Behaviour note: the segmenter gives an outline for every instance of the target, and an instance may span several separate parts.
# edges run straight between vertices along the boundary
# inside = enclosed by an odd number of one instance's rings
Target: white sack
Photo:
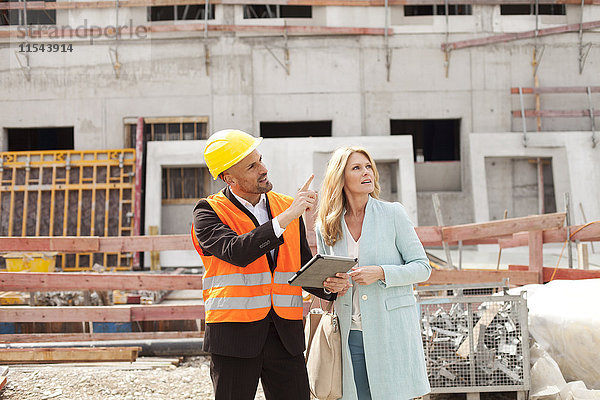
[[[553,281],[543,285],[530,285],[509,290],[511,294],[516,294],[523,290],[527,290],[527,301],[529,312],[529,330],[531,335],[559,366],[564,378],[562,382],[550,383],[549,386],[556,385],[558,389],[562,390],[561,384],[565,381],[582,381],[590,389],[600,389],[600,279],[591,279],[587,280],[577,280]],[[549,367],[544,360],[539,368],[545,370]],[[574,394],[581,385],[571,385]],[[561,395],[562,400],[567,399]],[[584,399],[588,397],[576,397]]]

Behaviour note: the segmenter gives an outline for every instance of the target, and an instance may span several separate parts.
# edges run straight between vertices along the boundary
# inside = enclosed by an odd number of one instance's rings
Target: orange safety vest
[[[203,296],[205,304],[205,319],[207,323],[230,322],[252,322],[265,318],[271,308],[282,318],[292,320],[302,320],[302,295],[300,287],[288,285],[287,281],[301,267],[299,219],[295,219],[287,226],[283,235],[284,243],[279,247],[276,268],[272,274],[265,254],[245,267],[239,267],[226,262],[214,256],[207,256],[202,252],[193,228],[191,232],[192,240],[203,261],[205,269],[203,280]],[[222,221],[239,235],[252,231],[256,227],[250,218],[227,198],[224,193],[220,192],[206,199]],[[291,197],[269,191],[267,195],[273,218],[289,207],[293,200]]]

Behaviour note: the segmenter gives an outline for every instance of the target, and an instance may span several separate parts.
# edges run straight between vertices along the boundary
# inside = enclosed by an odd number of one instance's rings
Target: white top
[[[258,202],[255,206],[246,200],[238,196],[232,191],[231,192],[238,201],[254,215],[260,226],[269,221],[269,217],[267,207],[266,198],[266,194],[261,194],[260,198]],[[272,221],[273,229],[276,236],[279,237],[284,233],[285,229],[281,228],[281,227],[276,216]],[[274,260],[274,250],[271,250],[271,255]]]
[[[350,329],[353,330],[362,330],[362,321],[359,301],[358,286],[357,282],[353,282],[352,291],[352,317]],[[348,229],[344,218],[344,224],[346,228],[347,233],[347,239],[348,257],[359,258],[360,237],[356,242]]]

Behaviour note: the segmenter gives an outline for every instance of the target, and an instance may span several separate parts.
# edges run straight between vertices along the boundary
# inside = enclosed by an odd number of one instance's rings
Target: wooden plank
[[[121,237],[108,237],[100,238],[99,252],[119,252],[142,251],[184,250],[194,250],[190,235],[186,234],[184,235],[141,236]]]
[[[445,240],[450,241],[454,241],[484,238],[503,236],[519,232],[550,229],[563,226],[566,213],[554,213],[550,214],[532,216],[487,222],[446,227],[442,227],[442,235]]]
[[[583,225],[575,225],[570,227],[572,240],[587,241],[600,241],[600,221],[596,221]],[[501,248],[523,247],[528,245],[528,232],[521,232],[513,234],[512,238],[502,238],[498,240],[498,242]],[[543,231],[543,243],[561,243],[567,240],[567,231],[566,227],[562,227]]]
[[[118,306],[86,306],[44,307],[10,306],[0,307],[0,322],[80,322],[85,321],[104,322],[158,321],[163,320],[191,320],[204,318],[204,305],[136,305]]]
[[[371,35],[382,36],[385,32],[384,28],[339,27],[292,25],[281,26],[269,25],[222,25],[208,24],[208,30],[222,32],[246,32],[262,34],[281,34],[285,32],[289,35]],[[204,32],[205,28],[203,23],[194,23],[190,24],[133,26],[124,27],[120,30],[122,38],[149,33],[167,32]],[[100,30],[106,30],[106,28],[80,29],[59,28],[49,29],[30,28],[29,34],[30,38],[58,39],[78,37],[98,37]],[[15,30],[0,31],[0,38],[22,38],[24,32]],[[393,29],[389,28],[388,33],[393,35]]]
[[[0,391],[3,389],[7,382],[7,377],[9,370],[9,368],[5,366],[0,366]],[[1,392],[0,393],[0,397],[2,397]]]
[[[436,226],[423,226],[421,227],[415,227],[415,232],[416,230],[417,235],[424,246],[441,246],[442,240],[442,231],[440,227]]]
[[[148,370],[161,368],[169,368],[173,366],[178,366],[181,362],[180,358],[139,357],[135,361],[131,362],[130,361],[78,362],[71,362],[48,364],[41,363],[33,364],[22,364],[10,366],[12,370],[29,370],[53,368],[103,368],[119,370]]]
[[[510,285],[519,286],[534,283],[538,283],[537,273],[532,271],[480,270],[482,269],[470,270],[432,270],[431,277],[426,283],[431,285],[446,284],[473,283],[500,282],[505,278],[509,278]]]
[[[418,236],[424,247],[441,246],[442,244],[442,228],[435,226],[422,226],[420,227],[415,227],[415,230]],[[491,244],[498,244],[498,238],[482,238],[471,240],[467,240],[463,241],[463,245]],[[447,243],[450,245],[457,245],[459,241],[448,241]]]
[[[97,341],[124,340],[150,340],[173,339],[196,338],[204,338],[204,332],[200,331],[168,331],[162,332],[158,331],[156,332],[130,332],[108,333],[60,333],[4,334],[0,335],[0,343],[34,343],[57,342]]]
[[[540,110],[526,109],[525,112],[525,117],[528,118],[540,117],[557,118],[583,117],[590,117],[590,110]],[[512,110],[512,116],[516,118],[520,118],[522,114],[520,110]]]
[[[0,237],[0,251],[46,251],[69,252],[96,252],[100,249],[99,238],[95,237],[66,237]]]
[[[260,4],[278,5],[335,6],[384,7],[384,0],[262,0]],[[27,1],[27,9],[32,10],[81,9],[100,8],[116,8],[116,1],[94,1],[86,2],[80,1],[48,3],[41,1]],[[205,0],[123,0],[118,3],[119,7],[139,7],[181,5],[205,5]],[[416,5],[443,5],[445,0],[389,0],[389,6]],[[531,4],[526,0],[473,0],[469,4],[482,5],[515,4]],[[239,5],[256,4],[255,0],[211,0],[210,4]],[[581,1],[573,0],[540,0],[538,4],[565,4],[580,5]],[[24,5],[19,3],[0,3],[0,10],[4,9],[11,10],[23,9]],[[586,5],[600,5],[600,0],[584,0]],[[464,4],[464,0],[449,0],[449,4]]]
[[[62,273],[58,272],[52,273],[45,273],[31,272],[27,273],[17,272],[0,272],[0,291],[50,291],[87,290],[202,290],[202,275],[180,275],[137,273],[133,274],[129,273]]]
[[[25,348],[19,349],[15,348],[5,349],[0,349],[0,362],[7,364],[42,363],[84,362],[91,361],[97,362],[114,361],[127,361],[132,362],[136,360],[138,354],[141,349],[140,347],[108,347],[86,348]]]
[[[441,45],[442,51],[459,49],[486,45],[490,44],[501,43],[518,40],[550,35],[571,32],[578,32],[580,28],[579,22],[574,24],[564,25],[556,27],[541,29],[537,31],[533,30],[523,32],[494,35],[482,38],[445,43]],[[595,29],[600,27],[600,20],[582,23],[583,30],[588,30]]]
[[[442,246],[441,232],[442,228],[435,226],[426,226],[422,227],[415,227],[416,233],[424,247]],[[463,245],[493,244],[497,244],[499,237],[492,237],[490,238],[480,238],[471,240],[467,240],[463,241]],[[458,241],[448,241],[447,243],[450,245],[458,245]]]
[[[166,123],[208,123],[208,117],[145,117],[147,118],[142,118],[142,122],[147,124]],[[195,4],[187,0],[181,0],[181,4],[186,4],[184,5]],[[206,4],[200,0],[195,0],[199,2],[196,4]],[[210,4],[216,4],[213,0]],[[260,4],[265,4],[264,2]]]
[[[14,191],[14,192],[37,191],[49,191],[53,189],[58,190],[64,190],[68,188],[70,190],[91,190],[91,185],[85,183],[81,184],[77,183],[67,185],[63,184],[52,185],[50,184],[41,184],[43,185],[32,184],[16,185],[12,187],[8,186],[4,186],[0,187],[0,192],[9,192]],[[130,189],[131,185],[127,183],[98,183],[93,185],[93,189]]]
[[[529,271],[535,271],[538,277],[538,283],[543,283],[543,236],[541,231],[529,231],[528,234],[529,258]]]
[[[571,236],[571,240],[590,241],[600,241],[600,221],[594,221],[589,223],[580,225],[574,225],[570,227]],[[562,242],[567,240],[567,227],[563,227],[558,229],[544,232],[544,242]]]
[[[503,248],[522,246],[527,244],[527,232],[519,233],[518,229],[525,231],[529,229],[544,229],[544,243],[566,241],[566,229],[557,227],[558,222],[565,213],[556,213],[475,224],[461,225],[441,228],[434,226],[415,227],[416,232],[424,246],[441,246],[443,231],[449,244],[456,244],[464,234],[463,245],[488,244],[502,243]],[[57,251],[69,253],[84,252],[125,252],[179,250],[195,250],[188,234],[178,235],[111,237],[26,237],[19,238],[7,237],[0,237],[0,251]],[[591,223],[573,235],[573,240],[589,241],[594,240],[600,240],[600,220]],[[576,225],[571,227],[571,232],[575,232],[584,225]],[[527,221],[531,220],[536,221],[541,218],[542,222],[538,221],[532,225]],[[474,237],[468,232],[477,232]],[[552,221],[544,221],[548,217]]]
[[[574,86],[572,87],[537,87],[539,88],[531,87],[525,87],[521,88],[515,87],[511,88],[511,94],[519,94],[519,89],[521,89],[523,94],[542,94],[565,93],[582,93],[586,94],[588,87],[584,86]],[[600,86],[591,86],[590,89],[592,93],[600,93]]]
[[[62,369],[67,368],[93,368],[97,370],[101,368],[112,370],[125,371],[130,371],[151,370],[158,369],[169,368],[173,365],[166,362],[147,363],[149,362],[139,363],[139,359],[133,362],[125,361],[88,362],[69,362],[49,364],[42,363],[32,364],[20,364],[12,366],[14,370],[26,370],[29,372],[36,369],[58,368]]]
[[[6,237],[0,237],[0,251],[55,251],[68,253],[89,252],[120,252],[143,251],[184,250],[194,250],[190,235],[165,235],[153,237],[145,236],[113,237]]]
[[[543,267],[543,278],[544,282],[549,282],[554,273],[554,280],[569,280],[592,279],[600,279],[600,270],[583,270],[577,269],[563,268]],[[556,274],[554,272],[556,268]]]
[[[204,305],[160,305],[152,305],[148,306],[144,305],[136,306],[131,306],[131,321],[151,321],[174,320],[187,320],[204,319]]]
[[[83,306],[71,307],[67,306],[63,307],[41,306],[37,307],[21,306],[4,306],[0,308],[0,322],[80,322],[84,321],[103,322],[131,322],[131,306]]]
[[[305,25],[270,26],[260,25],[212,25],[208,24],[208,31],[242,32],[265,33],[282,33],[287,32],[288,35],[384,35],[386,29],[380,28],[342,27],[313,26]],[[196,31],[204,31],[204,24],[189,24],[187,25],[153,25],[148,28],[150,32]],[[393,34],[393,29],[388,29],[388,34]]]
[[[527,271],[529,270],[529,266],[527,265],[518,265],[510,264],[512,265],[508,265],[509,272],[510,271]]]
[[[513,235],[513,236],[509,238],[499,239],[498,242],[500,249],[528,246],[528,232],[520,232],[522,233],[517,233]]]

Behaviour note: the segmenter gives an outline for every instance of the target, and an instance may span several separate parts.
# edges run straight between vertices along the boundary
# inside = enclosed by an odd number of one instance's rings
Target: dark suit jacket
[[[221,220],[205,199],[199,200],[194,209],[194,230],[201,248],[204,254],[213,256],[232,264],[243,268],[260,257],[266,254],[271,272],[275,270],[277,259],[277,250],[283,242],[283,236],[279,238],[275,236],[271,220],[259,226],[256,219],[233,195],[228,186],[224,191],[225,196],[254,222],[256,228],[240,236]],[[270,313],[263,320],[246,323],[207,323],[204,340],[203,350],[208,352],[226,356],[249,358],[257,356],[263,348],[269,328],[269,324],[273,323],[286,350],[292,355],[301,354],[305,348],[302,320],[287,320],[279,317],[271,307]],[[303,265],[312,258],[312,253],[307,242],[304,221],[300,218],[301,261]],[[336,294],[325,294],[322,289],[312,288],[304,288],[305,290],[327,300],[335,300]],[[267,208],[270,219],[272,216],[267,196]],[[274,249],[275,261],[270,253]]]

